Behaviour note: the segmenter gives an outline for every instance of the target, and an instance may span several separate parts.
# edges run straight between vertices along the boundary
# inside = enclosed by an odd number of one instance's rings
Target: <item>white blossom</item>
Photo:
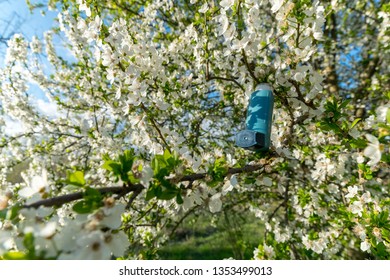
[[[235,0],[222,0],[220,3],[220,4],[224,9],[228,9],[229,8],[234,4]]]
[[[362,241],[366,239],[366,232],[364,228],[361,224],[357,224],[354,228],[353,230],[356,235],[358,235],[358,236]]]
[[[88,18],[89,17],[91,16],[91,9],[89,8],[84,0],[77,0],[77,2],[79,5],[80,12],[81,11],[85,11],[85,12]]]
[[[350,210],[353,214],[357,214],[360,218],[362,216],[363,206],[362,202],[360,201],[354,201],[350,206]]]
[[[356,186],[349,186],[348,189],[348,194],[344,197],[349,198],[353,198],[357,195],[358,191],[358,187]]]
[[[4,253],[13,248],[14,243],[13,240],[12,232],[3,230],[0,230],[0,255],[4,254]]]
[[[390,210],[386,203],[388,162],[380,161],[387,149],[389,105],[386,96],[386,55],[382,50],[389,42],[389,15],[377,5],[350,4],[350,10],[336,1],[293,1],[281,0],[259,1],[253,0],[189,1],[190,12],[182,4],[171,0],[151,1],[126,16],[129,11],[108,4],[97,7],[96,1],[76,0],[72,9],[63,9],[58,16],[58,28],[28,40],[21,35],[14,35],[7,43],[4,62],[0,69],[0,255],[13,250],[24,251],[26,237],[34,236],[35,253],[46,258],[75,259],[108,259],[125,255],[129,259],[144,257],[141,252],[154,252],[169,241],[170,227],[177,225],[192,211],[210,210],[211,225],[216,226],[224,204],[233,206],[229,211],[251,211],[265,226],[268,242],[254,251],[254,257],[280,258],[277,242],[296,247],[285,258],[349,258],[352,251],[359,248],[374,258],[377,251],[370,252],[370,243],[385,241],[370,215]],[[260,153],[238,148],[233,141],[236,133],[245,127],[245,114],[249,99],[258,82],[267,81],[274,90],[274,115],[272,121],[270,152]],[[113,177],[124,168],[123,150],[132,149],[135,155],[133,166],[125,166],[132,183]],[[144,198],[156,187],[156,195],[171,183],[179,195],[169,200]],[[83,170],[85,186],[69,185],[65,175],[72,170]],[[351,129],[348,125],[359,117],[352,114],[360,105],[366,108],[364,119]],[[217,173],[222,178],[213,178],[216,158],[224,158],[223,167]],[[174,167],[164,150],[177,153],[179,161]],[[55,205],[55,207],[27,208],[32,202]],[[353,81],[368,82],[361,95]],[[9,179],[21,168],[23,181]],[[324,25],[330,14],[335,17],[336,24]],[[88,188],[99,190],[95,197],[88,197]],[[353,30],[367,30],[368,25],[376,25],[363,35]],[[332,39],[332,30],[341,35],[336,42]],[[346,98],[351,102],[342,108],[342,98]],[[336,120],[329,111],[341,112]],[[361,147],[363,135],[367,140],[367,147]],[[365,160],[372,170],[362,170]],[[353,218],[342,214],[345,206]],[[83,202],[86,206],[83,214],[78,213]],[[337,77],[337,87],[332,82],[334,73]],[[115,172],[105,169],[108,162]],[[367,65],[360,62],[368,57]],[[189,222],[196,223],[196,216]]]
[[[263,181],[262,183],[266,186],[271,187],[273,182],[272,183],[272,179],[266,176],[264,178],[263,176]]]
[[[362,251],[369,251],[371,246],[371,245],[368,240],[366,240],[362,242],[361,241],[360,248]]]
[[[107,206],[103,208],[104,217],[100,220],[100,224],[104,226],[108,227],[112,229],[116,229],[119,228],[122,222],[121,220],[121,216],[125,211],[125,207],[127,207],[123,204],[117,204],[113,206]]]
[[[282,6],[284,2],[284,0],[270,0],[272,7],[271,6],[271,11],[272,13],[276,13]]]
[[[267,257],[271,259],[275,257],[275,252],[273,248],[274,247],[269,246],[266,244],[264,244],[264,251],[267,256]]]
[[[370,159],[370,160],[367,164],[370,166],[375,166],[381,159],[381,154],[382,156],[381,150],[381,146],[377,138],[374,136],[370,134],[367,134],[365,135],[368,141],[369,141],[367,146],[364,150],[364,155]]]
[[[219,193],[217,193],[210,198],[209,203],[209,209],[211,213],[213,213],[220,212],[222,208],[221,194]]]
[[[390,104],[386,104],[388,105],[379,106],[376,110],[377,119],[379,122],[383,122],[386,123],[387,121],[387,116],[389,111],[390,105]]]
[[[26,179],[27,183],[27,187],[21,189],[18,193],[20,196],[24,198],[28,198],[38,193],[44,193],[48,190],[49,184],[48,186],[47,172],[44,168],[41,175],[37,175],[33,176],[30,180]]]
[[[21,34],[15,34],[7,43],[8,46],[6,54],[5,62],[6,64],[10,64],[16,61],[17,60],[19,60],[23,62],[27,59],[27,47],[28,45],[24,38]]]
[[[38,36],[33,36],[32,41],[30,44],[30,48],[31,48],[33,53],[41,53],[42,51],[42,45],[41,41],[36,37]]]

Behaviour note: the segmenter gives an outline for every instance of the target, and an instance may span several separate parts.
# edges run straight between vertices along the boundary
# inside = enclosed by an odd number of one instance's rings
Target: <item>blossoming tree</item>
[[[23,132],[13,135],[3,133],[0,143],[0,256],[5,259],[31,258],[64,259],[158,258],[158,249],[190,212],[207,211],[211,215],[227,208],[237,211],[252,211],[265,225],[266,231],[258,248],[254,248],[254,259],[307,259],[390,258],[389,183],[389,161],[388,149],[390,121],[389,105],[390,85],[388,69],[390,28],[389,18],[390,6],[386,1],[232,0],[215,1],[189,0],[126,1],[118,0],[50,0],[49,8],[58,10],[58,28],[47,32],[42,42],[36,38],[29,42],[19,34],[9,40],[5,65],[0,71],[1,128],[4,133],[5,120],[11,118],[23,125]],[[268,82],[274,89],[275,102],[270,151],[252,152],[235,147],[234,135],[243,128],[248,98],[258,84]],[[29,88],[38,88],[56,108],[55,115],[47,115],[37,105],[36,96]],[[24,182],[11,182],[7,176],[21,162],[27,166],[22,175]],[[60,39],[64,48],[60,52],[57,45]]]

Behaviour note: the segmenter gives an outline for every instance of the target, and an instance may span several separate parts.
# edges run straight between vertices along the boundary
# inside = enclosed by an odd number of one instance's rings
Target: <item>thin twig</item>
[[[151,115],[149,111],[143,103],[140,103],[141,108],[142,108],[156,130],[164,144],[170,153],[171,151],[169,144],[166,141],[161,131],[157,125],[155,121]]]
[[[241,90],[245,91],[245,88],[236,80],[232,78],[221,77],[217,76],[208,76],[207,79],[207,81],[214,80],[221,80],[234,82]]]
[[[308,102],[305,100],[302,91],[300,89],[298,82],[295,81],[291,79],[287,80],[293,85],[296,90],[298,97],[297,99],[304,103],[307,106],[314,110],[316,110],[317,109],[313,103],[312,101]]]
[[[144,188],[144,186],[140,184],[136,185],[134,185],[134,188],[133,193],[130,198],[127,204],[126,209],[129,209],[136,198],[142,191]]]
[[[247,58],[246,53],[243,48],[242,51],[242,53],[243,61],[245,65],[251,76],[256,83],[256,84],[260,84],[260,81],[256,76],[253,71],[253,70],[249,64]]]
[[[186,214],[182,216],[178,222],[177,221],[174,227],[171,231],[170,236],[170,238],[173,238],[175,233],[177,229],[184,220],[192,213],[198,208],[199,208],[199,205],[194,206],[192,209],[191,209],[185,213]]]

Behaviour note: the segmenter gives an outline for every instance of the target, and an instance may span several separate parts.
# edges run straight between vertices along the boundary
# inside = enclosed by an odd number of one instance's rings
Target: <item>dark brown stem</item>
[[[215,76],[208,76],[207,79],[207,81],[212,80],[222,80],[234,82],[241,90],[245,91],[244,87],[236,80],[232,78],[228,78]]]
[[[23,205],[22,208],[38,208],[41,206],[50,207],[54,206],[59,207],[67,203],[78,200],[83,198],[84,192],[78,192],[51,198],[43,200],[41,200],[31,204]],[[109,194],[107,193],[117,194],[123,196],[133,191],[133,193],[129,200],[127,204],[128,209],[135,199],[142,191],[145,187],[141,184],[136,184],[134,185],[130,184],[130,185],[111,187],[99,188],[95,188],[102,194]],[[241,168],[229,168],[225,176],[235,174],[242,173],[246,173],[260,170],[264,168],[264,165],[248,165]],[[171,182],[177,183],[180,182],[185,182],[187,181],[192,182],[196,180],[204,179],[207,175],[207,173],[199,173],[183,176],[178,176],[171,179]]]
[[[269,223],[270,222],[280,208],[285,205],[285,200],[283,200],[274,210],[269,217],[268,221],[269,219]]]
[[[34,203],[22,206],[22,208],[38,208],[41,206],[49,207],[56,206],[58,207],[70,202],[78,200],[83,198],[84,192],[78,192],[64,195],[43,200],[38,201]],[[110,193],[114,194],[118,194],[122,196],[133,191],[136,192],[140,188],[144,186],[137,184],[130,187],[122,187],[120,186],[114,187],[96,188],[102,194],[106,194]]]
[[[307,106],[314,110],[316,110],[316,108],[312,101],[308,102],[305,100],[302,92],[299,86],[299,83],[294,80],[290,79],[288,81],[293,85],[296,90],[297,96],[298,96],[297,99],[304,103]]]
[[[134,189],[132,194],[127,204],[126,209],[129,209],[131,206],[133,202],[136,198],[142,191],[144,188],[144,186],[140,184],[136,185],[133,186]]]

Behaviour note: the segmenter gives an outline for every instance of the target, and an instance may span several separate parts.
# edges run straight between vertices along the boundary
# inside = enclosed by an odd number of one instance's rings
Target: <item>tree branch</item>
[[[226,176],[240,173],[247,173],[260,170],[264,168],[264,165],[247,165],[241,168],[229,168],[226,174]],[[208,174],[206,173],[198,173],[196,174],[192,174],[184,176],[179,178],[180,180],[177,182],[192,182],[192,181],[204,179]],[[175,179],[171,179],[174,181],[175,181]]]
[[[208,74],[207,81],[214,80],[221,80],[234,82],[241,90],[245,91],[244,87],[236,80],[233,78],[229,78],[214,76],[209,76]]]
[[[38,201],[34,203],[26,205],[23,205],[22,208],[37,208],[41,206],[49,207],[53,206],[57,206],[58,207],[70,202],[81,199],[83,198],[84,192],[75,192],[77,193],[73,193],[64,195],[43,200]],[[133,191],[135,192],[138,188],[142,187],[143,189],[143,186],[139,184],[135,185],[131,185],[130,187],[123,187],[119,186],[113,187],[98,188],[95,190],[97,190],[102,194],[107,194],[109,193],[118,194],[122,196]]]
[[[144,188],[144,186],[140,184],[136,184],[138,185],[134,185],[134,188],[133,193],[130,198],[127,204],[126,209],[129,209],[131,206],[136,197],[141,193]]]
[[[307,102],[304,98],[303,94],[299,86],[299,83],[292,79],[287,80],[293,85],[296,90],[297,95],[298,95],[297,99],[302,102],[307,106],[314,110],[316,110],[317,109],[314,104],[313,101]]]
[[[50,207],[54,206],[59,207],[67,203],[74,201],[79,200],[83,198],[84,192],[78,192],[51,198],[38,201],[31,204],[23,205],[22,208],[38,208],[41,206]],[[96,188],[101,194],[109,194],[107,193],[117,194],[123,196],[133,191],[133,193],[129,200],[127,204],[128,209],[135,199],[142,191],[145,187],[141,184],[131,184],[133,185],[118,186],[114,187]],[[263,169],[265,165],[247,165],[241,168],[229,168],[225,176],[235,174],[241,173],[245,173],[257,171]],[[183,176],[177,176],[169,180],[174,183],[183,182],[192,182],[196,180],[204,179],[207,175],[207,173],[200,173]]]

